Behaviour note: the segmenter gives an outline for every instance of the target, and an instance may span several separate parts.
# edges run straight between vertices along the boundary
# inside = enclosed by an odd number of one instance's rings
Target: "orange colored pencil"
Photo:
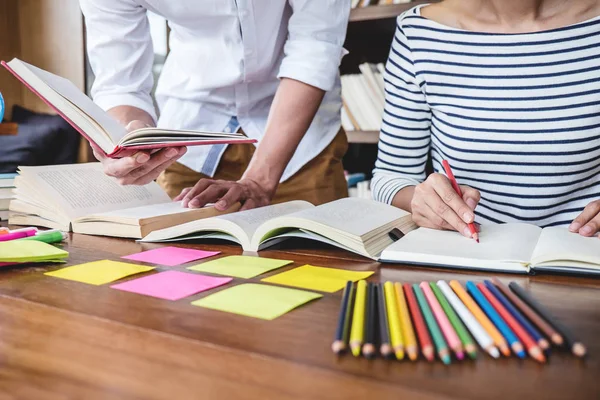
[[[454,280],[449,282],[449,284],[457,295],[471,312],[477,320],[492,338],[495,344],[506,357],[510,356],[511,352],[505,339],[484,313],[471,297],[468,294],[458,281]]]
[[[421,350],[425,358],[430,362],[434,360],[434,350],[429,333],[418,304],[410,284],[404,284],[403,286],[405,295],[419,341],[421,346]]]
[[[403,290],[401,283],[396,282],[394,285],[400,318],[401,325],[404,342],[406,352],[411,361],[415,361],[418,356],[418,346],[410,315]]]
[[[482,293],[506,323],[513,331],[526,348],[531,357],[540,362],[545,362],[546,360],[544,355],[541,349],[533,339],[511,314],[501,303],[487,287],[484,283],[480,283],[476,286]]]

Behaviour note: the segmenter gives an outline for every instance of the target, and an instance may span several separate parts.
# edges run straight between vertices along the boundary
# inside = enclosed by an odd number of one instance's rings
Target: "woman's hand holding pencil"
[[[453,175],[449,174],[447,169],[448,178],[442,174],[432,174],[422,183],[415,187],[411,203],[411,212],[415,223],[419,226],[436,229],[455,230],[469,238],[478,239],[478,234],[474,227],[474,211],[480,199],[480,194],[478,190],[467,186],[458,186],[455,181]]]

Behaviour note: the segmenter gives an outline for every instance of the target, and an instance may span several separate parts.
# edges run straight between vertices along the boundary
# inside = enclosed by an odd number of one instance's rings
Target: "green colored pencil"
[[[472,359],[476,358],[477,354],[475,342],[462,322],[439,288],[434,282],[430,282],[429,284],[438,301],[443,309],[461,341],[467,353]]]
[[[433,314],[421,289],[418,284],[413,284],[413,290],[415,294],[421,310],[436,348],[438,355],[444,364],[449,365],[451,360],[448,347]]]

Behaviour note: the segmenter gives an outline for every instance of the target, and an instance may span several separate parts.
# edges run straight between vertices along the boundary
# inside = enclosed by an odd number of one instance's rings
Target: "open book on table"
[[[435,230],[424,228],[414,230],[384,250],[381,256],[381,262],[387,262],[457,268],[504,271],[504,272],[531,273],[538,271],[548,271],[572,273],[600,274],[600,240],[596,237],[585,237],[569,232],[566,227],[549,227],[543,229],[533,225],[521,223],[502,224],[481,226],[480,237],[480,244],[455,232]]]
[[[140,239],[153,231],[195,220],[221,214],[212,206],[199,209],[183,208],[179,202],[173,202],[169,197],[155,182],[142,186],[121,186],[112,178],[104,174],[100,163],[32,167],[19,167],[19,175],[15,179],[14,199],[10,203],[9,223],[17,225],[39,226],[79,233],[132,238]],[[239,207],[238,203],[226,212],[236,211]]]
[[[158,128],[146,128],[138,129],[128,133],[125,128],[105,112],[83,93],[70,81],[29,64],[16,58],[7,63],[2,60],[2,65],[14,75],[34,93],[58,113],[88,140],[94,143],[99,147],[110,157],[117,157],[127,150],[156,149],[173,146],[184,146],[243,143],[256,143],[255,139],[250,139],[240,133],[207,132]]]
[[[324,242],[377,260],[382,250],[394,243],[394,231],[398,237],[416,228],[409,213],[394,207],[368,200],[357,198],[345,198],[318,206],[302,201],[293,201],[241,212],[194,221],[153,232],[144,238],[142,242],[162,242],[198,239],[222,239],[239,243],[245,251],[256,251],[264,249],[288,238],[296,237]]]

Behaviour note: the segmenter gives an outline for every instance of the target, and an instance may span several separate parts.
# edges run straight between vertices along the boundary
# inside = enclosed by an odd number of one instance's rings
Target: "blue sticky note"
[[[2,95],[0,92],[0,121],[1,123],[4,117],[5,103]]]

